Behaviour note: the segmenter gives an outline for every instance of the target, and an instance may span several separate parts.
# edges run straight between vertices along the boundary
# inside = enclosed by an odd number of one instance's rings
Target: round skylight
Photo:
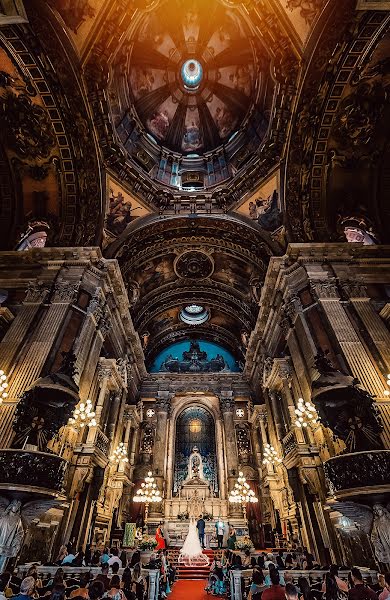
[[[209,318],[209,313],[207,309],[200,305],[195,304],[191,304],[184,307],[180,312],[180,319],[185,323],[191,325],[199,325],[205,323]]]
[[[203,70],[202,66],[199,61],[194,59],[190,59],[185,61],[181,69],[181,76],[185,87],[192,90],[196,90],[199,86],[202,80],[203,76]]]

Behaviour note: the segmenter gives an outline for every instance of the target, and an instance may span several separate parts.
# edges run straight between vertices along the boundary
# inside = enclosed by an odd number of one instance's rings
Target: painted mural
[[[86,45],[95,24],[99,21],[105,7],[105,0],[48,0],[52,7],[56,9],[61,16],[66,26],[70,29],[74,43],[81,53]]]
[[[255,221],[265,230],[270,232],[274,232],[280,229],[282,225],[281,198],[280,181],[279,171],[266,182],[259,187],[255,194],[254,194],[235,209],[239,213]]]
[[[207,7],[210,26],[206,27],[203,2],[170,0],[162,3],[154,12],[145,15],[135,36],[131,57],[130,86],[136,109],[146,130],[159,143],[181,153],[208,152],[229,139],[245,116],[251,104],[254,87],[255,60],[248,30],[239,12],[216,2]],[[188,59],[193,59],[200,68],[200,77],[193,83],[182,75],[182,67]]]
[[[279,0],[280,4],[287,15],[301,40],[304,45],[314,24],[323,9],[329,0]]]
[[[119,184],[111,178],[108,178],[107,189],[108,196],[106,213],[105,226],[106,234],[111,238],[115,238],[120,236],[124,232],[126,228],[134,219],[148,215],[151,211],[142,205]]]

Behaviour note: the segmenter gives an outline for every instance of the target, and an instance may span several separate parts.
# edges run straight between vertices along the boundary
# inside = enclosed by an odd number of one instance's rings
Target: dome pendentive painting
[[[229,8],[221,2],[163,0],[154,12],[144,13],[137,26],[130,33],[125,55],[118,61],[119,67],[113,71],[113,85],[117,102],[113,109],[118,134],[128,153],[137,160],[141,157],[149,173],[160,157],[155,154],[160,150],[174,153],[171,158],[170,177],[163,181],[176,187],[181,187],[183,173],[188,169],[200,169],[193,159],[204,159],[205,181],[206,187],[234,175],[234,157],[243,147],[252,146],[257,149],[264,139],[269,125],[274,87],[270,74],[270,61],[266,51],[252,31],[241,8]],[[158,163],[156,178],[160,179],[162,164]],[[139,152],[141,145],[146,155]]]

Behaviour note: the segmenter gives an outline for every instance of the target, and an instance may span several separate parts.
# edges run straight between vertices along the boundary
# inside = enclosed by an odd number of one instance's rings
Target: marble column
[[[222,391],[219,397],[220,404],[220,408],[222,415],[225,433],[225,453],[227,466],[228,482],[228,493],[233,489],[238,473],[238,457],[236,439],[234,425],[234,418],[235,402],[233,392],[229,391]]]

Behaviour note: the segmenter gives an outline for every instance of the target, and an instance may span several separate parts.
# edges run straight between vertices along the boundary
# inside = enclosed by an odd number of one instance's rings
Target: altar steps
[[[188,567],[178,562],[179,550],[168,550],[169,559],[174,567],[176,568],[177,579],[182,580],[207,580],[209,576],[210,572],[210,566],[214,558],[214,551],[206,549],[202,552],[207,555],[209,559],[210,563],[209,565],[201,565],[197,566],[195,565]]]

